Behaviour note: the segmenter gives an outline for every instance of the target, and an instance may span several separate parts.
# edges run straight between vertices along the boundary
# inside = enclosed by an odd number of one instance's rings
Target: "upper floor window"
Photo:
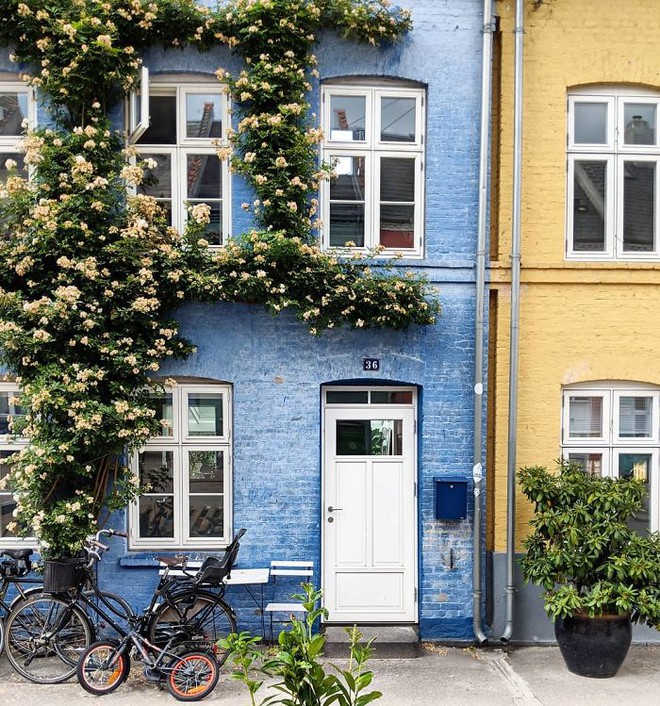
[[[226,133],[229,123],[227,98],[218,82],[194,83],[149,81],[147,73],[142,81],[143,91],[132,98],[130,105],[131,139],[143,159],[152,159],[157,165],[148,170],[138,192],[155,198],[169,215],[172,225],[183,231],[190,208],[202,203],[211,207],[211,220],[207,228],[206,238],[213,247],[227,242],[230,226],[229,192],[230,186],[229,165],[217,157],[216,144],[227,142]]]
[[[15,544],[19,540],[15,532],[9,531],[8,526],[14,521],[13,512],[16,506],[12,487],[8,485],[7,480],[10,469],[7,459],[26,445],[24,440],[11,439],[10,421],[23,413],[18,400],[20,391],[16,385],[9,383],[0,383],[0,547]]]
[[[660,140],[659,135],[660,93],[639,89],[591,89],[572,92],[568,100],[568,170],[567,257],[577,259],[613,259],[617,260],[656,259],[660,256],[660,220],[657,215],[660,202]]]
[[[7,177],[7,169],[6,164],[7,160],[12,160],[17,163],[19,169],[24,169],[23,155],[18,152],[19,143],[24,133],[26,124],[32,124],[34,120],[34,104],[32,91],[22,83],[16,82],[0,82],[0,182],[4,182]]]
[[[157,416],[163,420],[161,435],[152,438],[146,446],[134,456],[133,463],[143,493],[130,508],[130,532],[132,546],[154,548],[217,547],[231,540],[230,516],[231,502],[231,445],[230,388],[226,385],[182,385],[154,396],[153,403]]]
[[[622,383],[586,386],[581,385],[565,389],[563,403],[562,445],[564,458],[578,462],[587,472],[598,475],[616,477],[635,477],[646,482],[649,492],[643,510],[631,519],[631,526],[641,532],[660,530],[660,389],[650,386],[635,386]]]
[[[334,176],[322,189],[323,242],[325,247],[350,248],[369,250],[380,246],[387,252],[418,256],[422,254],[423,227],[424,113],[425,94],[421,89],[390,86],[384,83],[372,86],[344,85],[327,85],[322,90],[324,132],[323,160],[333,165]]]

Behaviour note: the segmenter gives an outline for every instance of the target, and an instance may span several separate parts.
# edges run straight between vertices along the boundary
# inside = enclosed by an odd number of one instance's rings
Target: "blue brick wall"
[[[273,318],[260,309],[240,304],[190,305],[177,312],[184,334],[195,342],[199,350],[187,361],[168,364],[162,373],[227,381],[233,385],[233,526],[248,528],[239,557],[239,567],[266,566],[271,559],[313,559],[320,575],[321,544],[321,385],[337,381],[398,382],[419,386],[418,516],[419,532],[419,620],[423,639],[472,638],[471,576],[472,572],[471,518],[453,523],[434,520],[434,476],[471,477],[473,447],[474,263],[477,216],[482,7],[481,0],[413,0],[404,4],[412,10],[415,30],[400,43],[378,49],[347,43],[330,31],[322,37],[317,50],[321,79],[348,76],[385,76],[419,81],[427,86],[425,260],[406,263],[421,271],[437,286],[443,312],[436,326],[404,331],[331,331],[316,339],[288,314]],[[137,608],[145,606],[157,581],[157,570],[143,565],[154,553],[130,553],[124,540],[113,539],[113,551],[103,560],[102,575],[107,587],[129,596]],[[144,58],[153,74],[171,72],[212,75],[219,65],[236,72],[240,64],[222,47],[204,55],[193,51],[152,51]],[[239,204],[252,199],[243,181],[234,176],[232,188],[233,233],[243,232],[251,224]],[[238,608],[241,629],[260,627],[253,605],[243,589],[230,589],[230,599]],[[382,368],[376,373],[362,372],[362,357],[379,357]],[[120,512],[114,519],[115,526],[126,526],[126,516]],[[318,83],[311,100],[318,105]]]

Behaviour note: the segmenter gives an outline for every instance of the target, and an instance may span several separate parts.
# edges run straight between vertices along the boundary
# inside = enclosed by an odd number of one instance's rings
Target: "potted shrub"
[[[646,490],[644,482],[633,479],[606,478],[588,475],[577,464],[561,461],[556,474],[540,466],[524,468],[519,473],[519,483],[523,493],[534,504],[533,533],[524,540],[526,554],[521,562],[524,580],[544,587],[545,609],[555,621],[555,636],[569,671],[585,676],[609,677],[614,675],[625,658],[632,638],[631,623],[638,622],[660,629],[660,535],[656,533],[642,536],[628,527],[628,520],[641,509]]]

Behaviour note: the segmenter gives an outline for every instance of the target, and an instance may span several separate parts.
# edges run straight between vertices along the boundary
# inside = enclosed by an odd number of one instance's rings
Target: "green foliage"
[[[365,706],[383,695],[377,691],[364,692],[372,683],[373,673],[364,667],[371,654],[371,640],[365,645],[360,644],[361,634],[355,626],[347,629],[350,639],[350,660],[347,670],[333,665],[334,673],[327,673],[321,659],[326,637],[314,631],[318,621],[327,612],[319,604],[321,593],[308,583],[303,583],[303,594],[294,596],[295,600],[300,600],[306,611],[305,619],[292,618],[290,630],[283,630],[278,637],[278,646],[272,656],[265,655],[257,646],[258,639],[247,633],[234,634],[219,642],[224,649],[230,650],[234,667],[232,676],[245,684],[249,692],[252,706],[257,706],[256,695],[264,681],[255,679],[251,675],[255,670],[278,679],[273,688],[283,694],[265,697],[258,705],[283,704],[287,706]]]
[[[566,617],[582,612],[592,617],[604,614],[630,613],[633,620],[660,628],[660,534],[640,536],[628,527],[627,522],[633,513],[641,509],[645,491],[644,482],[633,479],[605,478],[586,474],[576,464],[560,461],[557,475],[550,473],[546,468],[537,466],[521,469],[518,478],[523,494],[534,504],[534,516],[530,523],[534,532],[523,541],[527,553],[521,562],[525,581],[543,586],[546,611],[553,617]]]

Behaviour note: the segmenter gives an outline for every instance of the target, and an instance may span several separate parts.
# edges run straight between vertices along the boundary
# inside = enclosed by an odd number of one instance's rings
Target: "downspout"
[[[476,287],[474,398],[474,422],[473,426],[474,440],[473,469],[474,494],[473,533],[473,630],[477,644],[485,645],[488,639],[482,629],[482,504],[483,411],[484,325],[486,244],[487,238],[488,170],[490,148],[492,73],[492,51],[494,26],[492,15],[492,0],[484,0],[484,7],[482,49],[482,86],[480,144],[478,219],[475,281]]]
[[[517,428],[520,296],[521,235],[522,138],[523,118],[523,46],[524,24],[524,0],[516,0],[515,25],[514,33],[515,41],[514,74],[514,146],[511,268],[511,291],[508,432],[507,481],[506,593],[505,628],[500,641],[506,645],[510,640],[513,632],[515,585],[515,523]]]

